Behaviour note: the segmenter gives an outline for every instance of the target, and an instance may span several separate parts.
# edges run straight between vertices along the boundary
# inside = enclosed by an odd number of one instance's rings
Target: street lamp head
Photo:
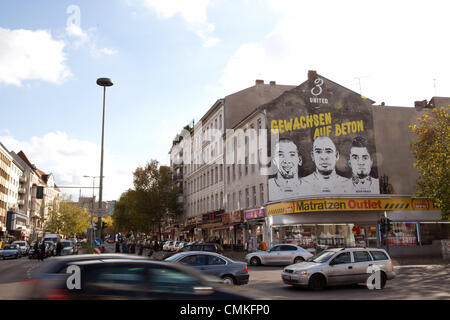
[[[98,86],[108,87],[113,85],[113,81],[109,78],[98,78],[96,82]]]

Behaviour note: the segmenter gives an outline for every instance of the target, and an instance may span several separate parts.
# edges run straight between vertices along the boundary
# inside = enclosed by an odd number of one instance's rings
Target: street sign
[[[102,244],[102,240],[100,238],[96,238],[98,239],[95,239],[93,245],[96,247],[100,247]]]
[[[98,208],[94,210],[94,215],[98,217],[104,217],[108,216],[109,210],[108,208]]]

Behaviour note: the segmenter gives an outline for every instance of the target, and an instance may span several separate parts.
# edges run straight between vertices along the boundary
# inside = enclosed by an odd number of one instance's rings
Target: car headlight
[[[293,272],[296,274],[300,274],[305,275],[307,274],[307,271],[305,270],[298,270]]]

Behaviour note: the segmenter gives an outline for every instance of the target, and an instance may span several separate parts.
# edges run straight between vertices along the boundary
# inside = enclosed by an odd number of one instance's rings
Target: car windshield
[[[13,243],[16,244],[20,246],[25,246],[26,245],[25,242],[17,242]]]
[[[16,246],[14,245],[7,245],[2,249],[7,250],[16,249]]]
[[[307,261],[309,261],[317,263],[323,263],[329,260],[335,253],[334,251],[327,251],[325,250],[312,257]]]
[[[64,248],[69,247],[73,246],[72,245],[72,243],[68,241],[64,241],[66,242],[61,242],[61,243]]]

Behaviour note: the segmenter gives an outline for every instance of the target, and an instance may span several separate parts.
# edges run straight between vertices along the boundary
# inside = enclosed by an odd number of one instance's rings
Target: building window
[[[219,129],[222,129],[222,115],[219,115]]]
[[[219,209],[222,209],[223,207],[223,192],[220,192],[219,205]]]
[[[250,207],[249,198],[250,200],[249,194],[249,190],[247,187],[245,190],[246,201],[245,204],[246,206],[244,207],[248,208]]]
[[[233,206],[232,210],[233,210],[237,209],[236,194],[237,193],[233,192]]]
[[[239,191],[239,197],[238,201],[239,201],[238,205],[238,209],[242,209],[243,204],[242,191]]]
[[[261,206],[264,205],[264,184],[260,184],[260,204]]]
[[[230,183],[230,168],[228,165],[227,170],[227,182]]]
[[[219,173],[220,181],[223,181],[223,166],[224,165],[220,164],[220,172]]]
[[[245,157],[245,174],[247,177],[248,173],[248,157]]]
[[[256,191],[256,186],[253,186],[252,189],[253,205],[255,207],[257,206]]]

